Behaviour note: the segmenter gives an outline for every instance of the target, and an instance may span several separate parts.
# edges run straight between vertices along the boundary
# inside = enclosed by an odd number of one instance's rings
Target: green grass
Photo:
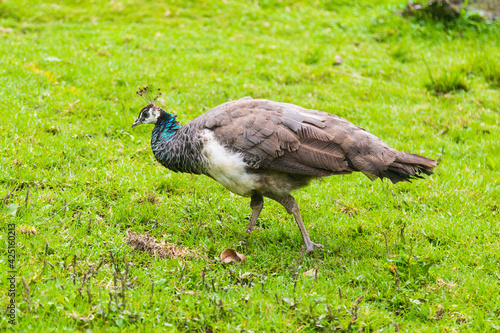
[[[496,87],[500,87],[500,63],[498,59],[494,56],[487,54],[482,54],[477,56],[474,62],[471,67],[478,73],[484,77],[492,86]]]
[[[494,22],[449,26],[404,18],[395,14],[407,4],[404,0],[300,2],[286,1],[174,1],[164,4],[142,1],[0,1],[0,190],[1,245],[0,301],[4,309],[8,302],[7,223],[16,224],[17,323],[10,326],[4,313],[0,320],[2,330],[21,332],[79,331],[89,332],[186,331],[212,332],[327,331],[500,331],[500,226],[499,222],[500,172],[499,89],[488,80],[490,70],[476,70],[472,61],[480,50],[500,50],[500,30]],[[135,97],[135,90],[146,83],[161,88],[164,93],[159,103],[185,123],[222,102],[248,95],[292,103],[333,113],[369,130],[395,148],[441,159],[433,177],[403,184],[373,181],[359,174],[324,178],[295,194],[312,239],[325,247],[301,259],[301,236],[292,218],[277,204],[267,200],[256,229],[249,237],[244,231],[250,214],[249,199],[233,196],[208,177],[172,173],[155,162],[149,147],[150,127],[129,128],[144,103]],[[193,254],[187,258],[159,259],[126,244],[127,229],[188,249]],[[445,67],[467,80],[470,90],[438,95],[425,88],[429,80],[427,65],[437,81]],[[221,250],[233,247],[248,258],[241,265],[222,265],[218,259]],[[335,54],[343,58],[341,66],[332,66]]]
[[[304,60],[304,63],[308,65],[314,65],[320,62],[320,61],[322,57],[322,52],[320,49],[316,49],[312,51],[309,51]]]
[[[451,93],[459,91],[467,91],[470,89],[470,85],[466,77],[466,74],[459,68],[445,68],[444,70],[440,70],[440,73],[434,75],[430,69],[429,72],[429,80],[426,86],[428,90],[437,94],[444,94]]]
[[[396,45],[391,46],[390,53],[394,59],[399,61],[403,63],[413,60],[413,54],[417,52],[416,51],[417,45],[412,41],[408,39],[402,39],[402,40],[395,44]]]

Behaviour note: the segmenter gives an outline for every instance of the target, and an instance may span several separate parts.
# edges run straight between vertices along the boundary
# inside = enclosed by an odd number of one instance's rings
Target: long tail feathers
[[[403,155],[399,156],[388,168],[383,174],[383,177],[388,178],[394,183],[401,181],[409,181],[415,178],[423,178],[423,174],[429,175],[433,174],[432,168],[433,170],[437,165],[435,160],[429,159],[415,154],[407,153],[403,153]]]

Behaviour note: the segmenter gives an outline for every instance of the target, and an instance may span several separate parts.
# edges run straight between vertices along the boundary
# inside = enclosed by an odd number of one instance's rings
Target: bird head
[[[143,124],[156,124],[158,120],[164,111],[159,107],[155,103],[156,101],[161,95],[160,89],[158,89],[157,94],[153,99],[154,94],[149,86],[144,86],[139,88],[136,94],[146,101],[148,105],[142,109],[137,118],[132,125],[132,128],[138,125]]]
[[[158,119],[161,115],[163,111],[162,109],[153,103],[151,103],[145,107],[140,111],[139,115],[132,125],[132,128],[138,125],[143,124],[156,124]]]

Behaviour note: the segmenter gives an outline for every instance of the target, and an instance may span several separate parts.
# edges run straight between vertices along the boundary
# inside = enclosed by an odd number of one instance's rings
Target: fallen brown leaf
[[[34,235],[38,234],[37,233],[37,231],[35,227],[31,226],[21,225],[19,228],[19,232],[23,234]]]
[[[318,274],[318,270],[313,268],[314,269],[311,269],[303,273],[304,276],[316,276]]]
[[[79,314],[73,311],[73,312],[68,314],[68,316],[78,321],[82,321],[87,323],[91,322],[94,318],[95,317],[91,314],[88,316],[84,316],[86,315]]]
[[[233,249],[224,249],[220,255],[220,258],[223,263],[237,262],[241,262],[245,261],[246,257],[242,254],[237,252]]]
[[[436,283],[440,286],[444,286],[448,288],[449,289],[450,289],[456,286],[456,284],[454,283],[447,283],[443,280],[441,278],[437,278],[436,281]]]

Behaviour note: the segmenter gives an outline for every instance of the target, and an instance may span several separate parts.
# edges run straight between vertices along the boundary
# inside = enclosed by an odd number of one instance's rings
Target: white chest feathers
[[[249,196],[256,187],[258,178],[258,175],[254,174],[250,174],[246,172],[246,166],[241,155],[230,151],[224,148],[214,137],[212,132],[208,130],[205,130],[204,135],[205,144],[202,153],[206,158],[208,162],[208,174],[230,191],[241,196]]]

